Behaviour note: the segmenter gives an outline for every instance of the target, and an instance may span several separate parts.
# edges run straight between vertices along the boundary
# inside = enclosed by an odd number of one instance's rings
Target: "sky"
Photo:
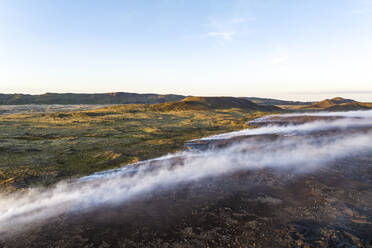
[[[75,92],[84,93],[103,92],[170,93],[187,95],[218,96],[252,96],[304,100],[319,100],[336,96],[342,96],[364,101],[372,101],[372,0],[135,0],[130,1],[100,0],[0,0],[0,93],[24,93],[37,94],[49,92]]]

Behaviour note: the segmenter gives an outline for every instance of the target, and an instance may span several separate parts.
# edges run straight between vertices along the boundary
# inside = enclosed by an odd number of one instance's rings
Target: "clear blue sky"
[[[261,96],[294,99],[320,99],[337,95],[372,101],[372,0],[135,0],[129,1],[63,0],[1,0],[0,5],[0,92],[7,93],[84,92],[110,92],[114,91],[168,93],[201,95]]]

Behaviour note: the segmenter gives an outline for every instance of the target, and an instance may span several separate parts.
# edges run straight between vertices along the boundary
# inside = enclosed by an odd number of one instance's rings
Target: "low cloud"
[[[205,37],[210,37],[218,39],[225,41],[232,41],[235,35],[242,32],[242,30],[243,24],[247,22],[247,18],[243,17],[232,17],[234,18],[223,19],[213,18],[209,18],[208,22],[206,25],[210,31],[203,35]]]
[[[270,64],[274,65],[278,65],[287,63],[289,61],[289,57],[285,55],[286,56],[279,56],[274,58],[270,60]]]
[[[235,35],[235,32],[210,32],[204,35],[207,37],[212,37],[221,39],[225,41],[230,41],[232,40],[234,35]]]
[[[364,15],[372,13],[372,11],[369,9],[356,9],[358,10],[353,10],[352,9],[351,14],[358,15]]]

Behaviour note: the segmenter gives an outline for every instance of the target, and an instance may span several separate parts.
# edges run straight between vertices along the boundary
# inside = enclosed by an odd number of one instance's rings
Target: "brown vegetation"
[[[185,141],[206,136],[245,128],[248,120],[261,116],[277,109],[269,107],[261,107],[246,100],[230,98],[188,98],[183,101],[150,105],[143,104],[133,105],[122,105],[86,111],[24,114],[0,115],[0,155],[2,159],[0,163],[0,188],[12,190],[28,187],[32,185],[48,185],[62,179],[87,175],[91,173],[125,165],[137,161],[161,156],[181,149]]]

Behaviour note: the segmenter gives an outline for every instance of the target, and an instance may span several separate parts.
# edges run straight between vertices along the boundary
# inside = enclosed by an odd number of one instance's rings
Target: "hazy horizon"
[[[372,102],[372,92],[367,92],[363,93],[359,92],[353,92],[349,93],[345,92],[326,92],[322,93],[318,92],[314,93],[308,93],[302,92],[289,94],[285,96],[277,95],[277,97],[268,95],[214,95],[209,94],[205,95],[187,95],[179,93],[167,92],[137,92],[119,91],[103,92],[105,91],[99,92],[77,92],[64,91],[60,92],[48,92],[32,93],[16,92],[12,92],[8,93],[0,92],[0,94],[12,94],[41,95],[49,93],[66,94],[103,94],[125,92],[123,93],[146,94],[165,94],[163,95],[171,94],[188,96],[225,97],[247,97],[270,98],[280,100],[303,101],[320,101],[326,99],[331,99],[337,97],[347,98],[359,101]]]

